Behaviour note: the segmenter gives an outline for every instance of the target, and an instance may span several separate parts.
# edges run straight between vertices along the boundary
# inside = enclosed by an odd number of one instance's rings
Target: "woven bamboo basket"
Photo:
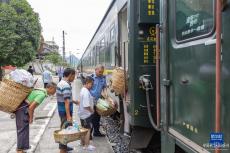
[[[8,113],[12,113],[16,111],[16,110],[19,106],[26,98],[32,90],[32,88],[27,87],[13,81],[7,79],[3,79],[2,83],[1,81],[0,84],[0,111],[3,111]]]
[[[54,131],[54,138],[56,143],[60,143],[66,145],[67,145],[67,143],[75,141],[81,139],[81,137],[86,135],[88,131],[88,129],[82,128],[80,128],[80,132],[71,134],[60,134],[58,133],[62,130],[58,130]]]
[[[124,74],[124,69],[120,68],[117,68],[113,70],[112,77],[112,86],[111,84],[112,89],[116,92],[115,93],[119,94],[123,94],[125,90],[125,82],[126,80]]]

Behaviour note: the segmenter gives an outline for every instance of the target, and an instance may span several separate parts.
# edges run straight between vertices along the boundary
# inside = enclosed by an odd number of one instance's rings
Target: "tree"
[[[61,65],[62,59],[61,55],[59,53],[55,52],[52,52],[50,53],[45,56],[45,60],[48,60],[49,61],[56,66],[59,65]]]
[[[26,0],[10,0],[9,3],[0,3],[0,60],[0,66],[8,65],[21,66],[29,62],[34,59],[35,55],[40,43],[41,27],[38,14],[35,13],[29,4]]]

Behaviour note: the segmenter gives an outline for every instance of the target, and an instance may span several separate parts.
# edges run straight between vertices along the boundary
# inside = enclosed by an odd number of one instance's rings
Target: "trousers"
[[[23,102],[16,111],[15,113],[16,119],[17,136],[17,150],[26,150],[30,148],[29,143],[29,121],[28,104],[25,102]]]
[[[96,106],[94,106],[94,111],[95,109],[93,116],[92,114],[92,118],[93,130],[92,130],[94,135],[100,134],[100,129],[99,131],[100,127],[100,120],[101,116],[97,113],[96,108]]]

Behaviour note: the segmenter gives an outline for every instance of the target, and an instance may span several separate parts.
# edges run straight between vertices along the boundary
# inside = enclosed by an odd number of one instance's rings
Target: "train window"
[[[99,48],[100,47],[96,46],[96,65],[100,63],[99,58]]]
[[[110,31],[110,40],[112,43],[115,39],[115,32],[114,25]]]
[[[105,46],[105,38],[103,38],[102,40],[101,38],[100,44],[100,48],[104,48]]]
[[[178,42],[192,40],[209,35],[213,32],[214,28],[214,2],[210,0],[175,0],[176,2],[176,15],[175,13],[176,21],[176,38]]]
[[[105,51],[105,56],[104,54],[105,58],[105,63],[106,67],[108,65],[110,65],[110,52],[109,48],[106,48]]]
[[[93,66],[96,66],[97,63],[96,62],[97,55],[96,50],[96,46],[94,46],[93,51]]]
[[[105,60],[105,38],[104,38],[102,39],[101,39],[100,43],[99,56],[99,62],[100,64],[104,64]]]
[[[89,61],[89,66],[91,66],[91,50],[90,50],[89,54],[88,58],[89,56],[88,63]]]
[[[110,53],[111,51],[110,58],[111,66],[115,66],[115,44],[113,44],[110,48]]]

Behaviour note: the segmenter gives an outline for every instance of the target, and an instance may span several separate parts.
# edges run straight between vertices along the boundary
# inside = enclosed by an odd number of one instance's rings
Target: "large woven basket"
[[[32,90],[32,88],[27,87],[13,81],[7,79],[3,79],[2,83],[1,81],[0,84],[0,111],[3,111],[8,113],[12,113],[16,111],[16,110],[19,106],[26,98]]]
[[[125,82],[126,80],[124,74],[124,69],[120,68],[117,68],[113,70],[112,77],[112,86],[111,84],[112,89],[116,92],[115,93],[119,94],[123,94],[125,90]]]
[[[81,139],[81,137],[86,135],[88,131],[88,129],[82,128],[80,128],[80,132],[71,134],[60,134],[58,133],[62,130],[58,130],[54,131],[54,138],[56,143],[60,143],[66,145],[67,145],[67,143],[75,141]]]

